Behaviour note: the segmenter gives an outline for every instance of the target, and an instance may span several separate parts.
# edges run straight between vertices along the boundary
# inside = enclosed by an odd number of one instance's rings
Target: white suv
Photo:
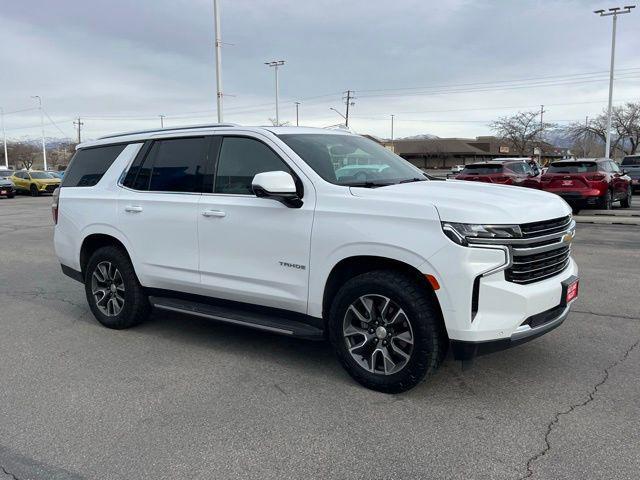
[[[569,206],[557,196],[540,191],[460,181],[431,181],[417,168],[374,142],[348,132],[296,127],[248,127],[220,124],[115,135],[79,145],[54,201],[55,249],[64,273],[84,283],[88,302],[97,320],[109,328],[128,328],[146,319],[152,307],[309,339],[329,338],[342,364],[354,379],[372,389],[396,393],[413,387],[442,362],[450,345],[456,359],[469,360],[475,355],[525,342],[562,324],[577,293],[577,268],[569,252],[575,226]],[[336,175],[336,171],[355,164],[385,167],[353,169],[358,175]]]

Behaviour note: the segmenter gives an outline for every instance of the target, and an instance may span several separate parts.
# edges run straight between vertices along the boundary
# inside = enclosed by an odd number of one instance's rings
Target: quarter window
[[[262,142],[248,137],[225,137],[221,146],[216,174],[215,187],[215,193],[240,194],[253,194],[252,185],[253,177],[260,172],[279,171],[291,172],[289,168],[280,157]]]
[[[62,184],[63,187],[90,187],[96,185],[105,173],[124,149],[126,145],[122,144],[120,145],[112,145],[78,150],[73,157],[70,164],[65,173]]]

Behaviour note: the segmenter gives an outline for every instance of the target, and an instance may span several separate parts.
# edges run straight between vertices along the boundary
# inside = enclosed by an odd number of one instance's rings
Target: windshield
[[[578,173],[597,172],[597,166],[595,162],[557,162],[550,165],[546,173]]]
[[[0,170],[0,178],[12,176],[13,175],[13,171],[9,170]]]
[[[54,178],[51,174],[44,172],[30,172],[30,175],[32,179],[50,179]]]
[[[474,165],[467,165],[461,173],[463,175],[469,175],[492,174],[501,173],[503,168],[502,164],[476,164]]]
[[[283,134],[278,136],[293,150],[319,175],[325,180],[336,185],[372,187],[390,185],[404,182],[428,180],[421,170],[377,143],[362,137],[353,135],[321,134]]]
[[[622,161],[621,165],[624,166],[640,166],[640,155],[635,155],[637,156],[631,156],[625,157]]]

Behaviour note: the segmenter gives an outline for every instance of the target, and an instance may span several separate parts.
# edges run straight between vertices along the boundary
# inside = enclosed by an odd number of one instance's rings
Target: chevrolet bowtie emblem
[[[575,235],[575,233],[576,232],[572,231],[563,236],[562,240],[564,243],[568,243],[571,242]]]

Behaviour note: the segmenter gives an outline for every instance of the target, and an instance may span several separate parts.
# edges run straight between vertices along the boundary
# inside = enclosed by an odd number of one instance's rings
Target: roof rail
[[[217,123],[213,124],[203,124],[187,126],[177,127],[171,127],[156,129],[151,129],[127,132],[115,134],[99,137],[98,140],[113,138],[132,135],[141,134],[154,133],[158,132],[179,131],[186,130],[203,128],[224,127],[232,127],[239,126],[238,124],[230,123]]]

